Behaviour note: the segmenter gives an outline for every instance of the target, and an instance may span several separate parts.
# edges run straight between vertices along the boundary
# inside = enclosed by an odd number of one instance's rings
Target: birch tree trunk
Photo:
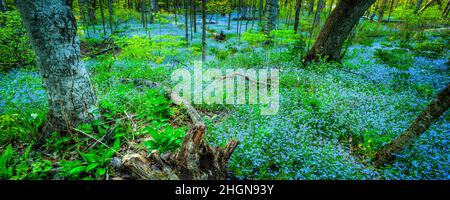
[[[42,129],[44,138],[50,133],[54,131],[61,132],[70,132],[72,127],[76,127],[79,123],[91,121],[97,117],[94,113],[97,103],[96,96],[92,88],[88,73],[81,59],[77,29],[75,18],[72,12],[71,4],[72,0],[21,0],[15,2],[20,13],[37,57],[37,64],[40,68],[43,83],[50,107],[46,123]]]
[[[393,160],[395,154],[400,152],[404,149],[408,147],[422,134],[446,111],[447,111],[450,105],[450,83],[446,88],[441,91],[437,96],[425,109],[415,120],[409,127],[409,128],[398,137],[390,143],[382,148],[375,156],[374,161],[375,167],[380,167],[389,162]]]
[[[344,42],[357,22],[362,16],[367,9],[376,1],[374,0],[341,0],[328,18],[318,36],[315,43],[309,52],[306,54],[305,59],[306,62],[317,61],[321,58],[325,58],[329,61],[333,60],[336,61],[341,61],[341,50]]]

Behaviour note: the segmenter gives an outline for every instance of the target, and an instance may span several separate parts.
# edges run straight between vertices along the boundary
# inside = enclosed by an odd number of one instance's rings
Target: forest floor
[[[205,68],[251,68],[255,69],[277,67],[280,71],[280,108],[278,114],[270,116],[260,115],[258,106],[242,105],[229,105],[197,106],[208,125],[207,140],[214,145],[222,145],[231,138],[236,138],[240,142],[228,164],[231,179],[450,179],[450,113],[446,112],[439,120],[408,149],[402,152],[392,164],[380,169],[374,168],[370,163],[371,156],[383,145],[402,133],[439,90],[450,84],[449,56],[448,49],[449,31],[436,34],[425,34],[425,38],[405,44],[393,35],[398,29],[382,26],[392,36],[372,37],[370,42],[358,42],[361,36],[356,35],[354,44],[349,46],[342,65],[325,63],[302,65],[298,55],[287,45],[275,45],[271,47],[251,44],[232,31],[227,31],[227,17],[217,16],[212,19],[219,24],[209,24],[208,29],[218,33],[223,30],[228,39],[224,42],[218,42],[209,34],[207,41],[208,55]],[[169,82],[170,74],[174,69],[181,68],[191,69],[192,62],[199,59],[198,50],[177,46],[175,51],[170,45],[161,48],[159,54],[167,54],[162,61],[150,61],[134,60],[136,52],[122,46],[115,60],[110,54],[84,60],[93,75],[93,80],[101,104],[113,98],[120,99],[124,95],[133,95],[143,92],[122,88],[127,86],[120,82],[119,78],[143,78],[157,82]],[[0,109],[0,113],[17,112],[27,109],[40,115],[45,114],[46,98],[37,69],[17,69],[0,75]],[[165,35],[180,36],[177,38],[159,38],[165,42],[184,40],[184,25],[166,24],[149,26],[150,36]],[[120,24],[120,34],[129,38],[149,35],[138,21]],[[417,47],[434,41],[445,44],[443,50],[429,49],[420,52]],[[192,48],[201,45],[201,24],[199,20],[197,32],[190,43]],[[101,34],[91,32],[88,37],[101,39]],[[85,42],[88,34],[84,33],[81,38]],[[236,21],[232,20],[231,26],[236,27]],[[178,15],[180,24],[185,20]],[[122,58],[120,54],[132,56]]]

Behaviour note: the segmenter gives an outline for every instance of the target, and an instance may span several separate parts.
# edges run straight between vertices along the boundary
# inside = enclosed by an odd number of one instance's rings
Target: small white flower
[[[34,119],[36,119],[38,115],[39,114],[33,113],[32,112],[31,117]]]

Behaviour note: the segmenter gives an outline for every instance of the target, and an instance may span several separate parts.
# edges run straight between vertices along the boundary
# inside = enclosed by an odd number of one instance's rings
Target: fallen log
[[[213,147],[203,140],[206,132],[206,126],[197,110],[186,100],[176,94],[172,94],[170,88],[161,86],[169,97],[174,101],[178,101],[189,116],[192,122],[192,127],[187,133],[182,143],[181,151],[164,155],[160,155],[158,151],[154,150],[149,157],[138,154],[130,154],[123,156],[122,161],[123,165],[121,165],[124,169],[131,173],[131,176],[136,179],[155,180],[179,180],[208,180],[227,179],[226,165],[238,143],[236,140],[232,139],[228,142],[225,148],[217,147]],[[132,80],[134,84],[152,87],[159,87],[159,84],[143,79]],[[127,81],[131,81],[128,79],[121,79]]]

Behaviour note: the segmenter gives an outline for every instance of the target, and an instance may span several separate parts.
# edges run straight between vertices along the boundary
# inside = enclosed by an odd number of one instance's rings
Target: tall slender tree
[[[345,40],[346,40],[354,26],[364,13],[376,0],[340,0],[336,7],[328,18],[320,32],[318,36],[314,45],[305,56],[305,61],[308,62],[321,58],[325,58],[328,60],[341,61],[341,50]]]
[[[4,4],[3,0],[0,0],[0,12],[6,12],[6,6]]]
[[[301,11],[302,0],[297,0],[296,3],[295,13],[294,26],[294,30],[297,34],[299,24],[299,20]]]
[[[104,35],[106,35],[106,31],[105,18],[104,11],[103,0],[99,0],[99,4],[101,13],[101,18],[103,30]]]
[[[206,62],[205,61],[206,55],[206,0],[202,0],[202,63]]]
[[[20,13],[37,57],[37,64],[40,68],[40,72],[50,107],[46,123],[42,130],[45,136],[54,131],[63,132],[68,132],[80,123],[94,120],[97,115],[95,114],[97,100],[90,81],[88,72],[83,64],[80,53],[79,42],[77,35],[77,25],[72,10],[72,1],[68,0],[21,0],[15,2]]]
[[[266,20],[267,20],[265,28],[265,33],[268,34],[273,30],[276,29],[276,24],[278,13],[278,0],[267,0],[266,5]]]
[[[113,34],[113,14],[114,16],[113,4],[112,0],[107,0],[108,8],[109,23],[110,33]]]

